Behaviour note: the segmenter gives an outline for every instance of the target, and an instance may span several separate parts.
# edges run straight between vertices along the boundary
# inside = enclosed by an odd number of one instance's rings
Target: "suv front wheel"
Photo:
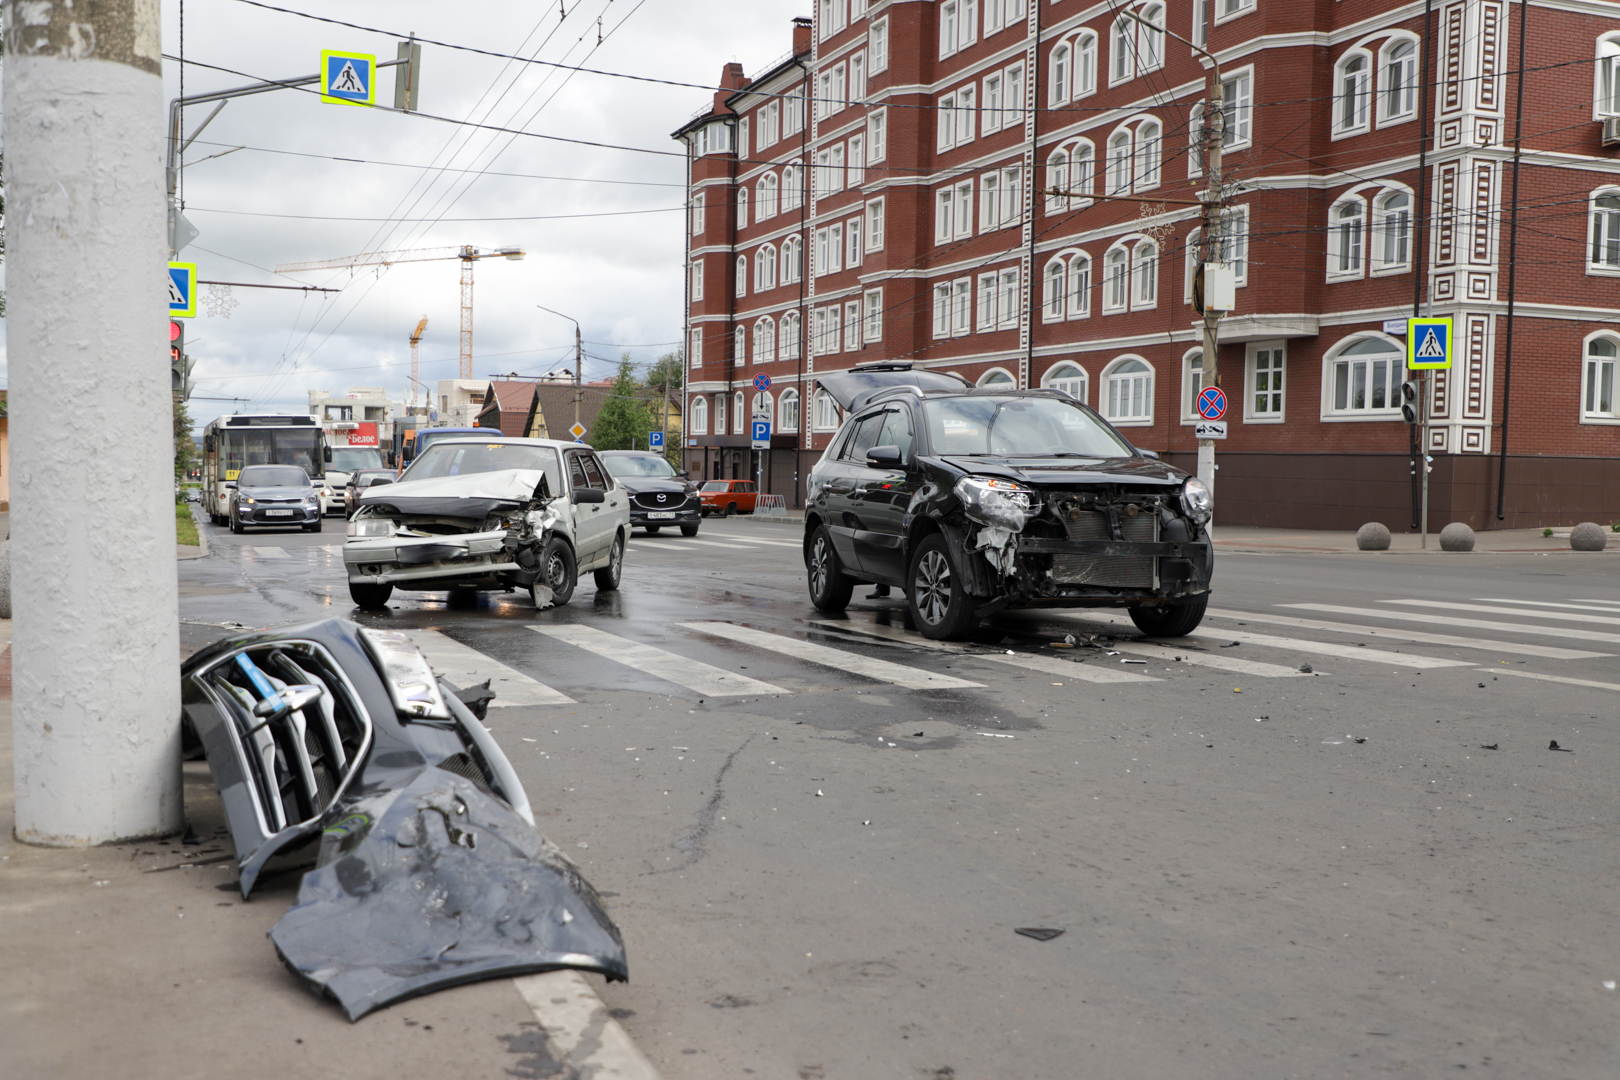
[[[943,535],[936,533],[923,539],[912,559],[906,592],[908,605],[917,628],[926,637],[937,640],[956,640],[968,636],[975,624],[971,597],[967,595],[962,577],[956,570],[949,545]]]
[[[1157,607],[1138,607],[1130,609],[1129,614],[1133,622],[1144,634],[1155,637],[1178,637],[1187,635],[1199,626],[1206,612],[1209,597],[1207,593],[1182,603]]]
[[[854,583],[841,570],[829,530],[824,525],[818,527],[812,535],[806,555],[806,566],[809,591],[812,604],[821,611],[835,613],[845,610],[853,594]]]

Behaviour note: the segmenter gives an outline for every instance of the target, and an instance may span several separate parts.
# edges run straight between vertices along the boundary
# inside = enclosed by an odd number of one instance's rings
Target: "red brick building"
[[[753,475],[747,420],[758,410],[775,419],[762,487],[801,505],[804,480],[840,418],[816,386],[816,374],[887,358],[955,371],[978,385],[1061,386],[1103,413],[1139,444],[1193,469],[1195,400],[1202,385],[1201,320],[1191,305],[1191,277],[1201,257],[1228,263],[1236,273],[1236,308],[1220,321],[1219,379],[1230,400],[1228,439],[1219,444],[1218,519],[1231,523],[1350,528],[1372,519],[1402,530],[1413,522],[1412,430],[1399,416],[1405,345],[1393,322],[1415,314],[1452,318],[1454,365],[1431,382],[1431,522],[1514,527],[1620,516],[1620,4],[1606,0],[1111,0],[816,0],[815,18],[794,21],[792,52],[751,79],[731,63],[712,102],[674,134],[689,150],[687,464],[697,476]],[[1217,61],[1225,97],[1220,235],[1204,244],[1205,112],[1212,67],[1195,43]]]

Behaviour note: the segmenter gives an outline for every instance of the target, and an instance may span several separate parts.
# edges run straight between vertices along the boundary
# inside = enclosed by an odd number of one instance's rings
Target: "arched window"
[[[1599,335],[1587,341],[1585,352],[1582,418],[1611,420],[1620,418],[1616,408],[1615,379],[1617,360],[1620,356],[1620,348],[1613,337]]]
[[[1401,374],[1405,362],[1403,345],[1382,337],[1358,339],[1329,357],[1328,413],[1347,415],[1381,413],[1399,416]]]
[[[777,429],[783,432],[797,432],[799,428],[800,396],[796,390],[790,388],[782,390],[777,409]]]
[[[733,345],[734,349],[733,356],[734,363],[740,366],[747,363],[747,332],[743,326],[737,326],[734,331]]]
[[[1067,317],[1071,319],[1088,317],[1090,312],[1091,260],[1085,252],[1077,252],[1070,257],[1068,264],[1066,288],[1066,301]]]
[[[1109,137],[1106,173],[1106,192],[1112,195],[1127,194],[1131,191],[1133,151],[1131,131],[1127,128],[1120,128]]]
[[[1112,25],[1110,31],[1110,83],[1115,84],[1132,78],[1135,73],[1135,34],[1136,24],[1132,18],[1122,14]]]
[[[1047,182],[1046,213],[1057,213],[1065,211],[1069,205],[1069,196],[1053,192],[1067,192],[1070,188],[1070,172],[1068,151],[1060,147],[1049,156],[1046,172]]]
[[[776,337],[774,320],[766,316],[756,322],[753,329],[753,362],[756,364],[773,362],[776,358]]]
[[[1589,268],[1607,271],[1620,270],[1620,189],[1606,188],[1595,193],[1592,201],[1590,234],[1591,241]]]
[[[714,434],[720,435],[725,433],[727,411],[725,395],[715,395],[713,411],[714,423]]]
[[[779,193],[779,205],[781,210],[785,211],[798,208],[802,202],[803,186],[803,171],[797,164],[787,164],[782,170]]]
[[[1595,70],[1595,117],[1620,115],[1620,32],[1606,34],[1598,40]]]
[[[1393,38],[1386,44],[1382,53],[1379,111],[1380,125],[1416,116],[1419,87],[1418,81],[1416,44],[1409,39]]]
[[[1055,258],[1046,264],[1043,277],[1044,282],[1042,311],[1043,321],[1054,322],[1063,320],[1065,312],[1065,293],[1066,267],[1062,258]]]
[[[1158,187],[1161,181],[1162,127],[1157,120],[1145,120],[1138,127],[1136,132],[1135,191],[1141,191]]]
[[[1115,246],[1106,253],[1104,262],[1103,309],[1105,313],[1125,311],[1128,306],[1129,284],[1129,253],[1124,246]]]
[[[1198,266],[1203,262],[1202,239],[1202,228],[1195,227],[1189,231],[1183,247],[1184,257],[1184,277],[1183,304],[1188,305],[1192,304],[1192,295]]]
[[[1097,35],[1089,30],[1081,33],[1073,41],[1072,81],[1074,97],[1086,96],[1095,92],[1097,71]]]
[[[690,406],[689,427],[690,432],[694,434],[707,434],[709,409],[706,397],[699,396],[693,398]]]
[[[1204,113],[1204,105],[1199,103],[1192,106],[1189,111],[1188,142],[1188,177],[1202,176],[1205,148],[1205,135],[1203,119]]]
[[[1072,51],[1071,46],[1065,43],[1061,43],[1053,49],[1050,59],[1049,90],[1049,102],[1052,107],[1057,107],[1069,102],[1071,91],[1071,73]]]
[[[1352,196],[1334,204],[1330,212],[1328,241],[1329,275],[1335,277],[1362,277],[1365,224],[1365,208],[1360,198]]]
[[[835,431],[840,424],[839,410],[834,399],[824,390],[818,390],[813,400],[814,404],[813,425],[815,431],[822,432]]]
[[[739,255],[736,260],[735,275],[735,293],[737,297],[747,296],[748,280],[748,258],[744,255]]]
[[[779,278],[782,285],[798,282],[802,276],[802,264],[803,242],[801,237],[794,236],[783,239],[779,262],[780,273]]]
[[[1110,422],[1137,425],[1150,424],[1152,419],[1153,369],[1139,357],[1127,356],[1114,361],[1104,372],[1104,386],[1101,396],[1103,414]]]
[[[737,228],[741,229],[748,225],[748,208],[749,198],[747,188],[739,188],[737,194]]]
[[[767,244],[757,249],[754,261],[755,280],[754,285],[756,293],[775,287],[776,271],[776,253],[772,245]]]
[[[1199,348],[1187,352],[1183,358],[1182,419],[1191,420],[1199,419],[1197,400],[1204,386],[1202,358],[1202,352]]]
[[[1133,283],[1131,304],[1132,310],[1155,307],[1157,300],[1158,272],[1158,247],[1150,240],[1143,239],[1135,245],[1131,253],[1131,266]]]
[[[797,311],[784,313],[781,319],[780,338],[780,355],[783,360],[797,360],[800,355],[801,327],[801,316]]]
[[[755,209],[757,220],[766,220],[775,216],[778,211],[778,191],[779,179],[775,173],[768,173],[756,183]]]
[[[747,417],[744,411],[745,405],[744,395],[742,391],[736,391],[733,397],[733,408],[732,429],[734,433],[740,434],[748,432]]]
[[[1368,107],[1370,96],[1371,58],[1364,52],[1355,49],[1342,57],[1336,67],[1334,118],[1334,128],[1337,133],[1344,134],[1365,130],[1368,126]]]
[[[1137,24],[1137,66],[1139,72],[1157,70],[1164,65],[1164,39],[1165,9],[1163,3],[1148,3],[1136,11],[1143,22]]]
[[[1000,368],[993,368],[982,376],[977,382],[975,386],[982,388],[998,387],[1011,389],[1016,387],[1016,381],[1011,374]]]
[[[1043,377],[1041,383],[1043,387],[1062,391],[1081,403],[1087,402],[1087,373],[1074,362],[1063,361],[1051,367]]]
[[[1407,268],[1410,260],[1411,220],[1412,199],[1409,193],[1399,190],[1389,190],[1379,195],[1374,202],[1374,224],[1376,248],[1374,254],[1375,270],[1390,271]]]

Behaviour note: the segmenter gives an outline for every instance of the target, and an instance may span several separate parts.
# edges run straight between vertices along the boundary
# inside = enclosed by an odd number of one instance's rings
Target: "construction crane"
[[[514,261],[522,260],[526,253],[520,248],[479,249],[471,246],[422,249],[366,253],[337,259],[277,265],[276,273],[290,273],[320,270],[392,265],[396,263],[457,259],[461,261],[461,296],[460,379],[473,378],[472,348],[473,334],[473,265],[476,260],[499,257]]]
[[[428,322],[428,318],[424,315],[419,322],[410,337],[411,359],[411,403],[413,407],[418,406],[421,387],[419,376],[419,345]]]

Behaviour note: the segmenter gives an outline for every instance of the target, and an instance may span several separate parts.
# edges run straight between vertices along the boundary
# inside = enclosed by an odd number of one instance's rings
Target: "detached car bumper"
[[[351,537],[346,540],[343,551],[345,565],[351,583],[392,584],[404,588],[433,588],[426,583],[441,579],[459,579],[493,574],[522,573],[522,568],[510,560],[504,547],[505,529],[487,532],[427,537]]]

